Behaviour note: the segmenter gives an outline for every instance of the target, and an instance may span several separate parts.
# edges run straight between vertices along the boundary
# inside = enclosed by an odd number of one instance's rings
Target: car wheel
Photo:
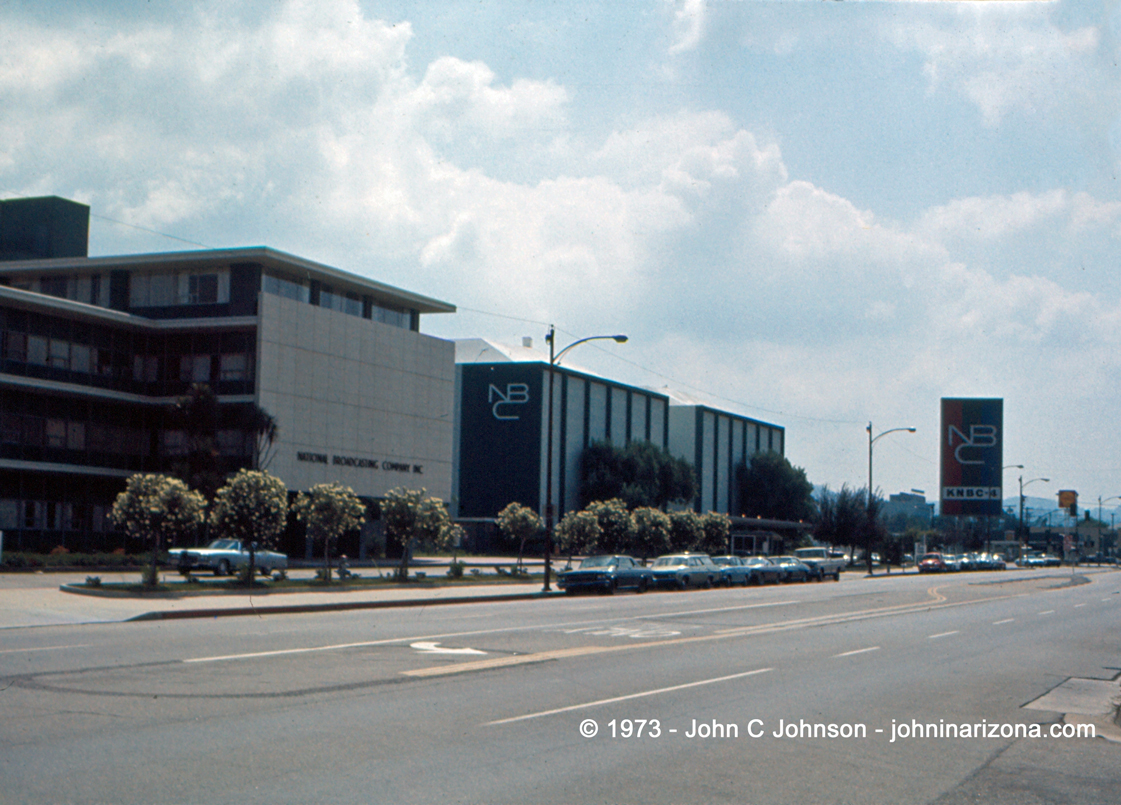
[[[223,559],[218,562],[214,572],[216,576],[225,576],[229,574],[230,570],[230,566],[227,560]]]
[[[835,582],[839,582],[840,578],[840,572],[839,570],[835,572],[834,571],[833,578]]]
[[[646,592],[648,588],[648,581],[646,577],[642,577],[639,582],[637,588],[637,592],[641,594]]]
[[[267,567],[259,567],[258,570],[263,577],[267,577],[271,575],[271,570]]]
[[[678,579],[678,585],[679,589],[686,589],[689,585],[689,577],[685,576]]]
[[[712,577],[707,577],[703,585],[704,589],[711,589],[713,586],[713,581]]]

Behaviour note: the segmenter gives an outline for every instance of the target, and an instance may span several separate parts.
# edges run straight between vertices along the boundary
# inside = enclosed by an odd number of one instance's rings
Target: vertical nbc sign
[[[1003,400],[984,398],[942,398],[941,403],[941,513],[945,516],[999,516],[1002,512]]]

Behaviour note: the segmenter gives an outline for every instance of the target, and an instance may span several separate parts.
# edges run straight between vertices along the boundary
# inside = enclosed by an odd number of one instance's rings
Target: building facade
[[[443,498],[451,495],[454,367],[454,344],[420,333],[421,315],[454,312],[454,306],[264,247],[89,258],[85,254],[88,208],[58,198],[0,202],[0,523],[6,550],[111,550],[124,544],[105,519],[113,500],[133,472],[170,472],[186,454],[191,436],[170,412],[175,401],[197,384],[206,384],[217,396],[218,412],[213,439],[222,473],[263,462],[295,492],[320,482],[339,481],[373,501],[395,486],[423,487]],[[258,406],[276,420],[279,438],[262,458],[251,424]]]
[[[670,452],[691,462],[696,469],[699,491],[693,507],[698,512],[716,511],[736,516],[741,514],[736,468],[749,462],[752,455],[771,451],[785,456],[785,428],[707,405],[681,392],[666,390],[670,402],[668,444]]]
[[[456,341],[456,446],[453,515],[462,518],[491,518],[513,501],[544,513],[547,484],[549,356],[529,346],[515,347],[478,339]],[[596,440],[622,446],[634,440],[645,440],[665,449],[669,437],[668,398],[663,394],[613,381],[561,365],[553,369],[552,487],[557,519],[580,507],[579,468],[583,449]]]

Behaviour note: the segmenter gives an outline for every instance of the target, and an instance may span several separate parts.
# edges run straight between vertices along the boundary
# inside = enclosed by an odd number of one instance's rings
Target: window
[[[159,377],[159,358],[156,356],[151,356],[135,355],[133,359],[133,379],[139,382],[153,383],[158,381]]]
[[[68,282],[68,277],[42,277],[40,281],[40,292],[44,294],[62,298],[67,298]]]
[[[216,434],[216,439],[219,453],[224,456],[240,456],[245,454],[246,438],[244,433],[239,430],[219,430]]]
[[[334,292],[331,288],[324,286],[320,291],[320,297],[319,306],[342,312],[344,308],[344,297]]]
[[[299,282],[268,274],[264,274],[262,280],[262,288],[265,292],[307,303],[310,298],[309,288]]]
[[[46,419],[46,445],[50,448],[62,448],[66,447],[67,433],[67,424],[65,420],[59,419]]]
[[[361,317],[362,313],[362,302],[357,294],[347,293],[344,300],[343,307],[343,311],[349,315]]]
[[[4,499],[0,501],[0,529],[13,529],[18,528],[19,522],[19,517],[20,501],[13,499]]]
[[[89,373],[91,370],[91,347],[80,344],[71,344],[70,355],[70,369],[76,372]]]
[[[210,370],[211,360],[209,355],[183,355],[180,359],[180,374],[179,379],[184,382],[195,383],[206,383],[210,381]]]
[[[237,353],[233,354],[223,354],[220,358],[220,380],[225,381],[244,381],[250,379],[249,366],[249,355],[242,353]]]
[[[187,304],[215,304],[218,300],[218,274],[200,274],[188,276]]]
[[[27,338],[27,362],[30,363],[44,366],[48,364],[48,340],[45,336],[29,335]]]
[[[19,332],[8,331],[5,333],[4,346],[4,357],[8,360],[22,362],[26,362],[27,352],[27,337],[25,333]]]
[[[19,414],[5,413],[0,415],[0,441],[7,444],[19,444],[22,440],[22,418]]]
[[[162,453],[167,456],[179,456],[186,455],[187,451],[187,441],[185,431],[179,430],[167,430],[162,433],[161,438],[162,443],[161,448]]]
[[[85,424],[81,422],[67,422],[67,440],[66,445],[69,450],[85,450]]]
[[[68,369],[70,364],[70,343],[64,340],[51,338],[49,341],[49,365],[56,368]]]

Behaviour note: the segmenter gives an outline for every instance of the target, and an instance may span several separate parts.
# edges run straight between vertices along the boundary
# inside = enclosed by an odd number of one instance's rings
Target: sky
[[[453,303],[457,314],[425,317],[421,329],[439,337],[543,342],[549,324],[557,326],[558,346],[588,335],[626,332],[628,343],[594,342],[574,349],[573,361],[621,382],[704,395],[718,405],[786,428],[786,456],[816,484],[864,486],[868,478],[868,432],[915,426],[875,442],[873,485],[887,494],[918,489],[937,498],[940,397],[1003,397],[1005,464],[1005,497],[1015,496],[1020,477],[1039,498],[1077,489],[1083,507],[1121,494],[1121,71],[1121,8],[1114,2],[826,2],[793,0],[574,2],[263,0],[175,3],[158,0],[9,0],[0,6],[0,198],[58,195],[91,205],[90,256],[264,245]]]

